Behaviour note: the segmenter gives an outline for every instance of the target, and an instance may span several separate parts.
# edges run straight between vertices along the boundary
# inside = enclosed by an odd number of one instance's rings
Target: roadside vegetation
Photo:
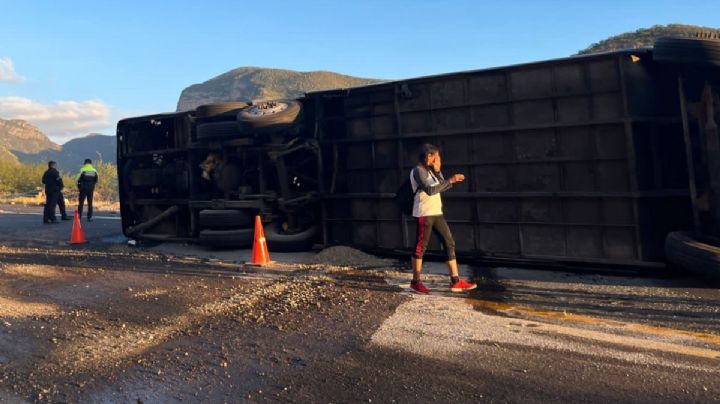
[[[43,174],[47,168],[47,164],[27,164],[12,160],[0,160],[0,202],[9,203],[36,204],[44,202],[44,187],[41,180]],[[118,191],[117,170],[115,164],[103,162],[98,162],[93,165],[98,171],[99,180],[95,192],[95,200],[104,205],[115,205],[118,201]],[[61,172],[65,186],[64,195],[68,200],[73,201],[77,199],[77,188],[75,184],[75,173],[72,169],[79,169],[79,167],[60,167]]]
[[[624,49],[650,47],[653,45],[658,38],[667,36],[688,38],[705,37],[716,37],[720,36],[720,29],[693,25],[673,24],[666,25],[656,25],[649,28],[644,28],[614,36],[608,38],[593,44],[587,48],[578,52],[578,55],[606,52]]]

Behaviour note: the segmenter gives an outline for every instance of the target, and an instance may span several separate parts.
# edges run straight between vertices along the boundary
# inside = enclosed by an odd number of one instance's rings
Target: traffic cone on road
[[[73,244],[81,244],[86,242],[85,236],[80,221],[80,216],[78,211],[76,209],[74,217],[70,243]]]
[[[270,259],[266,241],[262,224],[260,216],[256,216],[255,221],[254,235],[254,239],[252,253],[252,261],[248,264],[262,266],[270,264]]]

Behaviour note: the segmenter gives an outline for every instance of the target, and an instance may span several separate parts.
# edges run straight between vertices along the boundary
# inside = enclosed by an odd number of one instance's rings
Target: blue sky
[[[0,119],[25,118],[59,142],[91,132],[113,134],[116,121],[123,117],[175,110],[181,89],[240,66],[277,67],[304,71],[326,70],[364,77],[394,79],[564,57],[609,36],[657,24],[682,23],[717,27],[720,23],[720,7],[710,1],[692,5],[679,1],[495,1],[286,1],[258,2],[236,1],[36,1],[0,0]]]

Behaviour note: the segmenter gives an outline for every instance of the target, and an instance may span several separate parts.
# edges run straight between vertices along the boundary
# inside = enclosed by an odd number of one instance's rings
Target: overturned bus
[[[468,178],[444,195],[444,211],[456,239],[459,256],[632,265],[654,265],[667,260],[708,272],[717,271],[720,254],[715,240],[720,232],[720,157],[717,122],[720,117],[720,45],[714,40],[663,38],[653,47],[388,82],[354,88],[312,92],[299,99],[246,103],[232,102],[204,105],[193,111],[124,119],[117,124],[118,164],[123,232],[126,236],[141,239],[197,242],[212,246],[249,247],[252,241],[253,217],[261,215],[270,250],[302,250],[317,245],[341,244],[374,251],[410,252],[416,224],[394,202],[395,192],[416,162],[417,149],[425,142],[437,144],[443,152],[444,171],[462,173]],[[437,241],[428,250],[440,250]]]

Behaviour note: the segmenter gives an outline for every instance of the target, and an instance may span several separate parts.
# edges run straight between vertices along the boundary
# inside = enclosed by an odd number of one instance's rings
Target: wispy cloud
[[[14,66],[12,59],[8,58],[0,58],[0,82],[7,82],[16,83],[21,82],[25,80],[25,78],[17,73]]]
[[[55,138],[69,138],[107,128],[111,126],[111,108],[101,100],[71,101],[57,101],[51,104],[46,104],[22,97],[0,97],[0,118],[7,119],[18,119],[25,120],[36,126],[46,134]]]

